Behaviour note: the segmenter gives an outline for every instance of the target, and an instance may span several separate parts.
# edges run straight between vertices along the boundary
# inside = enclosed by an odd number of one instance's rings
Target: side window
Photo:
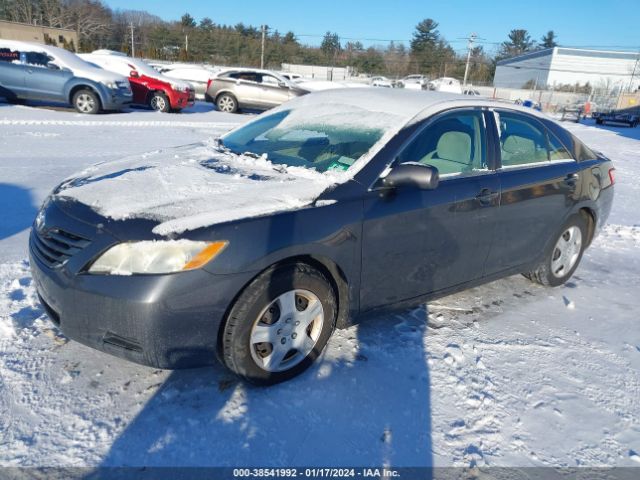
[[[271,86],[277,86],[279,85],[279,81],[274,77],[270,75],[262,75],[261,82],[263,84]]]
[[[235,79],[247,81],[257,83],[258,79],[256,74],[252,72],[236,72],[231,74],[230,73],[230,77]]]
[[[421,131],[408,147],[398,157],[398,163],[416,162],[436,167],[441,175],[469,175],[488,171],[486,152],[486,143],[483,117],[481,111],[463,111],[448,114],[436,120]]]
[[[562,144],[555,136],[551,131],[547,131],[549,141],[550,159],[551,161],[558,160],[563,160],[572,159],[572,155],[568,151]]]
[[[24,51],[20,53],[20,63],[26,65],[33,67],[46,67],[49,62],[54,60],[46,54],[42,52],[32,51]]]
[[[506,167],[523,165],[548,161],[549,160],[546,134],[542,127],[531,121],[522,115],[515,115],[503,112],[499,112],[499,126],[502,166]]]

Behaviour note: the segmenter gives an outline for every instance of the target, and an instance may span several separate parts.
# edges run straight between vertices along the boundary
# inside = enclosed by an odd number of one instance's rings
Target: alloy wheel
[[[91,95],[84,93],[78,96],[76,100],[76,105],[78,110],[84,113],[92,112],[95,107],[95,101]]]

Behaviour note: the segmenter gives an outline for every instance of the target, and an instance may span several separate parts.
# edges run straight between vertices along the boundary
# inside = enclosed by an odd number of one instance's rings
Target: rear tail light
[[[209,80],[208,78],[207,85],[207,89],[209,89],[212,82],[212,81],[211,77]]]
[[[615,168],[610,168],[612,169],[609,169],[608,173],[611,185],[614,185],[615,183]]]

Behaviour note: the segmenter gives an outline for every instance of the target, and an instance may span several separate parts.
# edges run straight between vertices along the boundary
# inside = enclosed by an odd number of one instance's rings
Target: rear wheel
[[[297,263],[272,268],[257,277],[240,295],[230,311],[224,327],[222,342],[222,358],[227,367],[235,373],[250,382],[262,385],[270,385],[290,379],[307,369],[322,352],[334,328],[337,310],[335,294],[326,276],[320,271],[304,263]]]
[[[75,93],[72,100],[74,108],[80,113],[87,114],[95,114],[99,112],[101,107],[99,98],[96,93],[88,89],[83,89]]]
[[[573,215],[564,225],[552,248],[547,254],[544,261],[533,271],[524,275],[534,282],[549,286],[558,286],[565,283],[573,274],[577,268],[587,244],[588,244],[588,234],[589,230],[587,222],[582,215]]]
[[[170,103],[166,95],[162,92],[154,92],[149,101],[149,105],[153,110],[165,113],[170,111],[171,109]]]
[[[216,101],[216,105],[218,109],[223,112],[230,113],[235,113],[238,109],[238,105],[237,101],[234,96],[230,94],[224,93],[219,96]]]

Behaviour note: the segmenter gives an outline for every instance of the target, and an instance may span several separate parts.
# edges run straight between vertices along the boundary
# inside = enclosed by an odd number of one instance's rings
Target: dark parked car
[[[168,369],[212,363],[216,357],[241,377],[263,385],[285,380],[305,370],[323,350],[334,328],[345,328],[381,309],[402,308],[520,272],[543,285],[556,286],[566,282],[576,270],[583,253],[609,215],[613,197],[614,170],[611,161],[587,147],[559,124],[532,110],[447,93],[382,89],[325,91],[300,98],[260,116],[224,136],[218,143],[147,155],[137,160],[96,166],[58,186],[38,214],[29,241],[34,281],[48,314],[67,336],[92,347],[144,364]]]
[[[637,127],[640,122],[640,115],[631,113],[616,111],[612,111],[608,112],[594,112],[592,115],[598,125],[607,123],[622,124],[626,124],[628,127],[633,128]]]

